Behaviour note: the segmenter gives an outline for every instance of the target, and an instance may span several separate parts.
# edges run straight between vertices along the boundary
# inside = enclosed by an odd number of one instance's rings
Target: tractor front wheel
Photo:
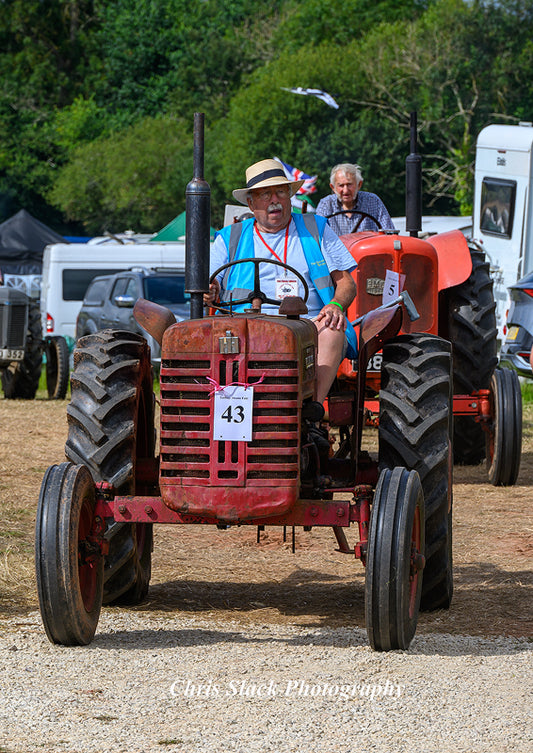
[[[490,399],[492,423],[490,431],[487,435],[486,448],[488,476],[490,483],[496,486],[510,486],[516,483],[520,467],[522,442],[522,402],[520,385],[517,373],[513,370],[507,369],[496,369],[492,376],[490,387]]]
[[[392,470],[388,469],[381,472],[372,504],[368,541],[365,588],[365,611],[367,632],[372,648],[379,650],[407,649],[415,635],[421,597],[424,542],[424,509],[423,492],[417,472],[398,467]]]
[[[96,630],[102,603],[104,559],[97,542],[94,483],[88,470],[84,466],[64,463],[49,467],[42,482],[37,512],[35,554],[36,576],[40,609],[46,633],[51,642],[66,645],[85,645],[91,642]]]

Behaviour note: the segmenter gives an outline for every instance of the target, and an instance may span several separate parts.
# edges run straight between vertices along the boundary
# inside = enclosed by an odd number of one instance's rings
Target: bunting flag
[[[297,196],[304,196],[317,192],[316,184],[317,176],[311,176],[298,169],[287,164],[277,157],[273,158],[281,164],[288,179],[293,181],[304,180],[303,184],[297,192]]]
[[[284,90],[293,93],[303,95],[308,95],[313,96],[321,100],[331,107],[335,109],[339,109],[339,106],[333,97],[325,91],[317,89],[306,88],[298,87],[290,88],[280,87]]]

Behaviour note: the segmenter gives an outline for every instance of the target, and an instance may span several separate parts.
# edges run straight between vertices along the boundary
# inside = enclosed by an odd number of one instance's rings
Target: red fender
[[[448,232],[432,236],[426,240],[437,250],[438,260],[438,290],[440,291],[460,284],[467,280],[472,271],[472,259],[466,238],[460,230],[454,230]]]

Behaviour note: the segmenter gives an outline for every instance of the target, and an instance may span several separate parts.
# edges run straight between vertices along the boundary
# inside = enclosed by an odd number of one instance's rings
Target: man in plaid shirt
[[[363,230],[394,229],[392,220],[384,204],[376,194],[360,191],[363,179],[358,165],[345,163],[334,166],[330,175],[330,183],[333,193],[320,201],[317,207],[316,214],[329,218],[329,224],[338,236],[344,235]]]

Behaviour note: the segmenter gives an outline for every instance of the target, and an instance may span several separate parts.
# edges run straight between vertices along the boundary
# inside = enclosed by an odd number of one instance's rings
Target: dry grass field
[[[335,552],[336,543],[331,530],[296,531],[294,554],[291,550],[291,531],[284,543],[281,528],[265,529],[258,544],[256,528],[245,527],[224,531],[202,526],[161,526],[156,528],[152,583],[147,601],[134,609],[168,615],[179,612],[262,623],[280,622],[303,625],[364,625],[364,570],[352,556]],[[516,487],[496,488],[487,483],[485,467],[456,467],[454,483],[454,534],[455,596],[450,610],[421,615],[418,631],[492,636],[499,635],[519,636],[532,635],[533,537],[533,404],[524,407],[523,451],[521,469]],[[0,400],[0,616],[22,616],[37,608],[33,558],[34,521],[41,480],[48,465],[64,461],[63,449],[66,436],[66,401],[50,402],[40,392],[35,402]],[[356,528],[348,532],[349,541],[355,542]]]

